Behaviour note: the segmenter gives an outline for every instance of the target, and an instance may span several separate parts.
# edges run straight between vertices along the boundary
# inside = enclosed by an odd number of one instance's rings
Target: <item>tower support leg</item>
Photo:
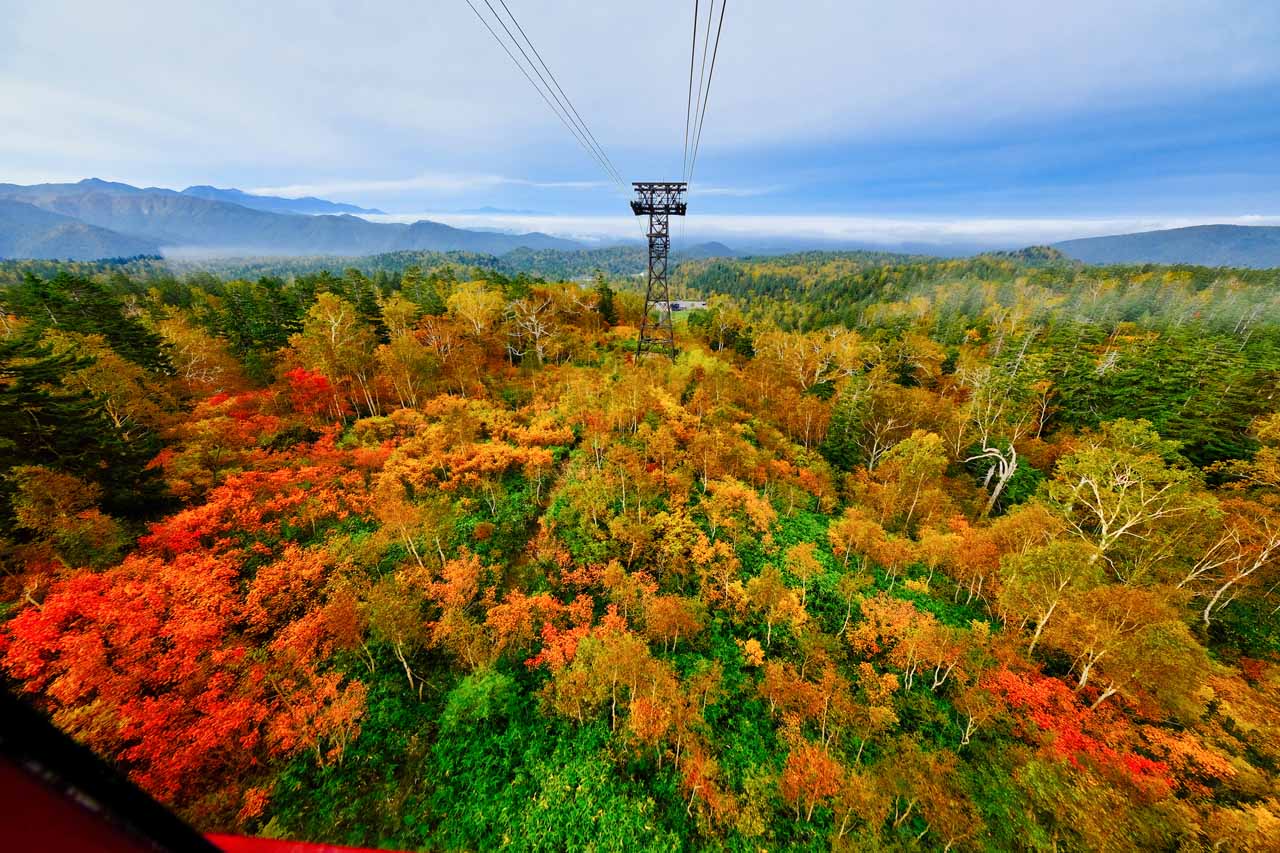
[[[684,216],[686,212],[685,194],[688,184],[681,182],[636,182],[634,186],[637,196],[630,204],[635,215],[648,215],[649,224],[647,232],[649,256],[645,297],[636,348],[637,357],[647,352],[659,352],[675,358],[675,345],[669,281],[670,215]],[[656,321],[650,317],[656,311]]]

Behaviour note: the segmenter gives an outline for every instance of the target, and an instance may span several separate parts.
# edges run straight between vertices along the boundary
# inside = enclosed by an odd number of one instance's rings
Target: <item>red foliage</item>
[[[288,387],[288,394],[292,411],[315,418],[326,413],[341,415],[346,414],[347,403],[336,396],[334,387],[328,378],[317,372],[309,371],[301,367],[295,367],[284,374]],[[335,405],[344,408],[335,412]]]
[[[1157,786],[1153,793],[1167,788],[1171,783],[1167,765],[1114,746],[1127,739],[1123,719],[1105,717],[1087,708],[1075,693],[1059,680],[1034,673],[1016,673],[1002,668],[983,677],[983,686],[997,696],[1025,722],[1034,723],[1035,731],[1024,731],[1024,735],[1040,740],[1039,733],[1048,734],[1047,749],[1078,767],[1084,766],[1083,762],[1121,776],[1139,787]]]
[[[257,761],[262,738],[261,725],[271,711],[260,667],[250,661],[249,650],[230,636],[237,572],[234,562],[195,554],[165,562],[150,556],[133,556],[117,568],[100,574],[83,573],[54,588],[41,607],[24,610],[7,627],[14,640],[3,664],[28,692],[42,693],[55,710],[55,721],[78,739],[104,754],[121,756],[139,783],[164,801],[188,800],[212,780],[241,775]]]
[[[528,659],[525,665],[532,669],[546,664],[553,674],[574,661],[580,641],[586,637],[626,630],[626,621],[618,614],[616,605],[610,604],[597,626],[592,627],[593,598],[585,594],[579,596],[569,605],[563,609],[561,622],[566,616],[570,624],[566,627],[560,627],[550,621],[543,625],[540,635],[543,641],[543,647],[538,654]]]
[[[142,551],[103,573],[82,573],[54,586],[40,607],[27,608],[5,626],[8,639],[1,664],[26,692],[38,694],[61,728],[99,753],[116,757],[140,785],[163,801],[187,805],[199,812],[227,814],[240,807],[240,790],[262,772],[268,759],[312,748],[321,762],[338,757],[357,730],[363,707],[363,686],[343,683],[337,675],[317,673],[311,652],[332,650],[337,642],[349,642],[349,607],[323,608],[320,629],[309,627],[302,600],[318,587],[324,564],[292,548],[279,563],[267,566],[249,590],[250,603],[240,582],[244,551],[188,548],[188,536],[166,537],[172,558]],[[301,610],[305,615],[280,632],[283,654],[262,655],[247,636],[251,625],[257,633],[276,627]]]
[[[368,511],[370,505],[362,474],[343,466],[331,464],[285,468],[273,471],[251,471],[231,476],[208,494],[206,502],[152,525],[150,533],[140,538],[138,544],[143,551],[168,555],[187,553],[198,548],[221,550],[233,547],[233,533],[247,532],[260,538],[280,535],[283,525],[315,525],[323,520],[338,520]]]

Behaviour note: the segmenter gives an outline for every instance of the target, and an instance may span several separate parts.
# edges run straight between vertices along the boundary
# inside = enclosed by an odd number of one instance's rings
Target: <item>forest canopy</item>
[[[1280,834],[1280,270],[1081,266],[1047,252],[946,260],[836,253],[684,261],[674,273],[679,294],[707,299],[707,308],[678,315],[676,358],[633,357],[642,304],[632,276],[557,267],[551,277],[440,255],[336,271],[264,266],[230,275],[175,271],[159,260],[0,265],[0,666],[9,687],[201,829],[401,849],[636,849],[1277,850]]]

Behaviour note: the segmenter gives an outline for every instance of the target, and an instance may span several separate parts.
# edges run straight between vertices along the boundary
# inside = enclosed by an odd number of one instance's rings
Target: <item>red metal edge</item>
[[[376,851],[365,848],[357,848],[305,842],[270,839],[221,834],[207,834],[206,838],[227,853],[384,853],[384,851]]]

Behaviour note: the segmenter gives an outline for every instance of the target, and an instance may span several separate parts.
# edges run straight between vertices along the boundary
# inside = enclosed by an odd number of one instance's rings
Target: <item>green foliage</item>
[[[145,260],[64,268],[0,264],[12,326],[0,346],[0,514],[21,486],[26,527],[4,516],[2,618],[29,631],[0,638],[0,660],[17,683],[69,654],[58,644],[114,606],[147,636],[95,635],[72,648],[84,669],[38,688],[62,718],[126,727],[114,697],[76,688],[102,649],[107,673],[130,652],[200,634],[226,637],[225,658],[253,662],[250,685],[272,684],[260,709],[262,749],[243,778],[211,780],[229,791],[216,819],[282,837],[401,849],[1165,849],[1213,847],[1218,825],[1244,848],[1265,849],[1275,782],[1274,680],[1279,652],[1272,563],[1232,576],[1266,551],[1278,475],[1270,426],[1280,368],[1280,303],[1275,272],[1074,265],[1046,250],[948,261],[865,253],[809,253],[778,258],[686,260],[676,273],[679,288],[711,297],[682,327],[680,359],[636,361],[619,329],[637,310],[629,282],[640,248],[577,253],[517,252],[503,258],[422,254],[226,262],[233,279]],[[185,363],[157,334],[175,317],[250,377],[193,383],[163,428],[127,439],[106,415],[107,399],[72,384],[89,357],[41,342],[50,327],[103,337],[106,348],[171,388]],[[213,586],[225,597],[173,631],[130,609],[141,582],[176,577],[181,596]],[[133,549],[99,508],[138,521],[155,509],[162,476],[188,504]],[[513,300],[530,300],[556,355],[521,361],[504,344],[520,331]],[[201,659],[167,691],[128,699],[149,710],[212,680]],[[988,465],[1016,452],[1017,465],[992,508]],[[1227,578],[1231,581],[1207,629],[1200,608]],[[1080,555],[1076,577],[1046,557],[1058,552]],[[841,326],[845,349],[835,356],[822,329]],[[467,294],[484,296],[472,323],[459,308]],[[546,285],[541,274],[584,278],[586,285]],[[360,688],[339,706],[333,678]],[[277,701],[292,680],[301,706]]]
[[[638,785],[621,775],[609,756],[607,728],[597,724],[583,729],[548,720],[538,713],[531,693],[515,694],[511,677],[492,673],[466,678],[447,696],[439,739],[434,748],[428,774],[437,783],[430,802],[435,824],[429,846],[441,849],[490,849],[504,845],[523,850],[564,850],[591,846],[603,850],[664,850],[681,846],[680,836],[662,821],[655,803]]]
[[[67,375],[89,363],[87,358],[70,353],[57,354],[29,333],[0,340],[0,532],[10,532],[12,483],[7,473],[16,465],[44,465],[102,487],[104,508],[110,513],[136,518],[153,509],[162,500],[163,486],[157,474],[146,466],[158,448],[152,439],[126,440],[104,414],[101,402],[83,390],[66,385]]]
[[[279,776],[272,791],[270,818],[286,837],[303,837],[336,844],[412,849],[424,845],[431,828],[421,822],[432,787],[426,773],[434,721],[440,713],[440,701],[422,701],[408,687],[391,655],[383,650],[376,655],[377,672],[360,674],[370,690],[360,734],[342,763],[320,769],[310,757],[293,761]]]
[[[35,330],[55,328],[62,332],[102,335],[117,354],[149,370],[161,373],[168,372],[171,368],[164,340],[128,312],[119,295],[111,288],[96,280],[61,271],[47,280],[28,273],[15,285],[0,291],[0,310],[27,318]]]

